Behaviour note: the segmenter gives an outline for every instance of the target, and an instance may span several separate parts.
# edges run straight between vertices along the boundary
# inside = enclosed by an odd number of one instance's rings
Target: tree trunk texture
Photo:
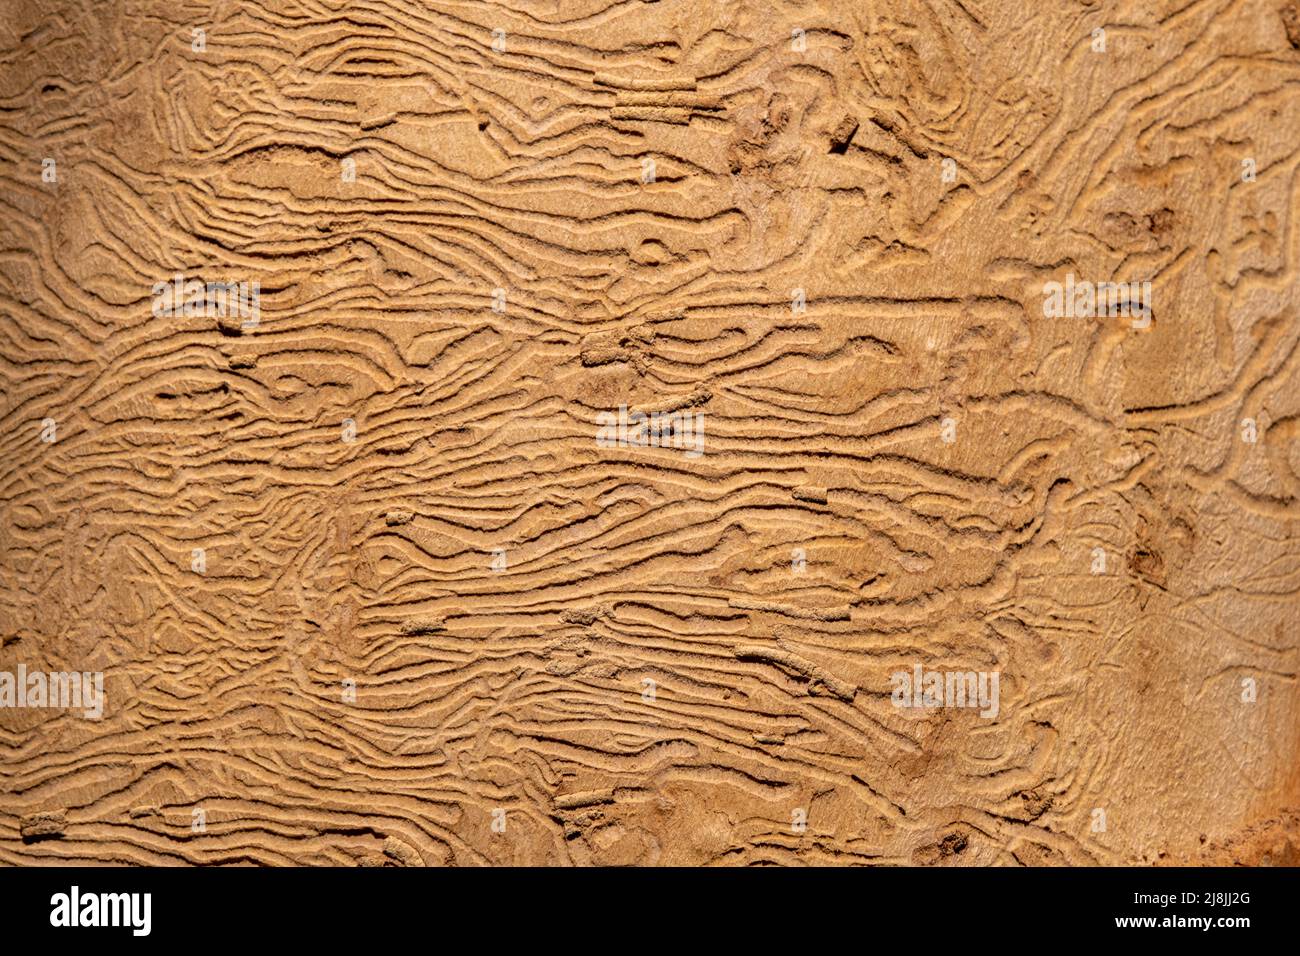
[[[1300,200],[1300,9],[1294,0],[981,0],[557,2],[6,0],[0,32],[0,673],[0,864],[1027,864],[1296,863],[1300,858],[1300,442]]]

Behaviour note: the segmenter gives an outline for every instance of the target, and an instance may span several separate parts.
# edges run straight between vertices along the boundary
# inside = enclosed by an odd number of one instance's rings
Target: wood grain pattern
[[[1293,0],[896,0],[778,3],[324,0],[200,3],[5,0],[0,24],[0,667],[104,672],[105,715],[0,708],[0,862],[7,864],[1051,864],[1298,861],[1300,814],[1300,538],[1300,237],[1300,9]],[[999,713],[895,707],[890,676],[916,668],[1000,673]],[[1151,320],[1044,317],[1045,283],[1150,281]],[[703,449],[598,445],[598,416],[619,409],[700,415]],[[155,287],[183,279],[259,285],[259,316],[158,314]]]

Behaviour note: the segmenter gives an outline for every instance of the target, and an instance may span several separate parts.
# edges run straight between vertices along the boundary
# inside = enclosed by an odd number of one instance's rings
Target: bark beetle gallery
[[[428,0],[200,3],[5,0],[0,28],[0,864],[1025,864],[1296,863],[1300,829],[1300,538],[1300,187],[1300,9],[1294,0],[875,0],[454,3]]]

